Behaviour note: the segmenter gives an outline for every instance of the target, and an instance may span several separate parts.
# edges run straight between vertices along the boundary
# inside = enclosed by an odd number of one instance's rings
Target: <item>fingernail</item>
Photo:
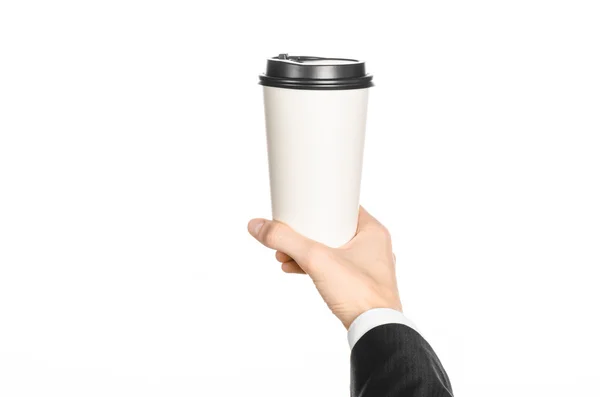
[[[262,220],[252,220],[249,226],[249,229],[254,236],[258,236],[258,234],[260,230],[263,226],[264,225],[264,221]]]

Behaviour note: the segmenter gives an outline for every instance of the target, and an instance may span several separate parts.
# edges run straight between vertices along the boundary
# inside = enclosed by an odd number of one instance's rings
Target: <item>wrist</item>
[[[374,309],[389,309],[397,311],[401,313],[403,312],[403,308],[399,298],[396,299],[382,300],[368,304],[361,305],[349,315],[342,318],[339,317],[347,331],[350,327],[355,320],[364,313]]]

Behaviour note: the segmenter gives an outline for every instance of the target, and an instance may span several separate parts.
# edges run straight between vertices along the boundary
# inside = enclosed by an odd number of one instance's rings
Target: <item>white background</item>
[[[599,346],[597,269],[600,264],[600,12],[595,1],[428,1],[424,2],[276,1],[122,1],[1,1],[0,6],[0,396],[348,396],[350,358],[344,329],[321,302],[308,278],[282,273],[272,253],[247,235],[246,222],[252,217],[270,215],[265,134],[259,74],[264,71],[265,58],[280,53],[364,58],[377,83],[371,94],[361,202],[392,231],[405,313],[418,325],[443,361],[458,396],[594,395],[597,391]]]

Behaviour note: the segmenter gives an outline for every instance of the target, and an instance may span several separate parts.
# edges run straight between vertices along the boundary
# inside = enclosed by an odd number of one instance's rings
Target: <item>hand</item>
[[[254,219],[249,222],[248,227],[249,233],[265,246],[277,250],[276,255],[277,260],[282,263],[282,270],[287,273],[308,274],[325,302],[333,313],[343,324],[348,329],[351,323],[362,313],[373,308],[390,308],[402,311],[395,273],[395,257],[392,252],[391,239],[388,230],[361,207],[360,209],[357,233],[351,241],[339,248],[331,248],[302,236],[284,223],[262,219]]]

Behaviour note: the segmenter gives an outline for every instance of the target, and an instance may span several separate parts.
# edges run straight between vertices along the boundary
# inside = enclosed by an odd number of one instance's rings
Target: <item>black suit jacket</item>
[[[385,324],[372,329],[360,338],[352,350],[351,355],[351,397],[448,397],[453,395],[449,379],[438,358],[431,347],[420,334],[408,326],[400,324]]]

